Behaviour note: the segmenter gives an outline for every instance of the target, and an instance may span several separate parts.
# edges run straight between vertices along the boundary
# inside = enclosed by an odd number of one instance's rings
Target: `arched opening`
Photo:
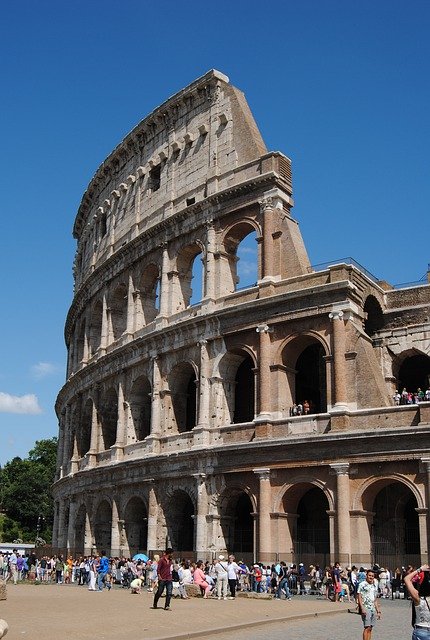
[[[374,514],[371,530],[372,559],[374,563],[392,568],[404,566],[408,564],[417,566],[421,563],[420,550],[419,520],[417,510],[418,505],[415,497],[407,486],[400,482],[391,482],[379,490],[374,499],[371,510]]]
[[[82,411],[80,425],[80,436],[77,443],[78,447],[78,454],[81,458],[89,451],[91,444],[92,417],[93,411],[93,403],[91,399],[88,399],[85,404]]]
[[[111,387],[106,393],[101,404],[101,417],[102,435],[104,450],[108,449],[116,443],[116,435],[118,416],[118,397],[116,391]]]
[[[325,352],[321,344],[316,341],[303,350],[296,362],[295,393],[295,403],[306,407],[306,401],[309,406],[309,413],[320,413],[326,411],[326,367],[324,359]]]
[[[423,392],[430,387],[430,358],[423,354],[417,354],[415,353],[404,359],[399,369],[398,376],[398,388],[400,392],[405,389],[409,392],[416,393],[420,388]]]
[[[178,432],[181,433],[192,430],[196,425],[197,413],[197,382],[195,370],[190,363],[182,363],[174,367],[169,377],[169,387],[171,392],[171,396],[174,415]]]
[[[238,289],[248,288],[256,285],[258,278],[258,250],[257,239],[255,230],[253,230],[241,240],[237,248],[236,257],[237,258],[236,265],[237,270],[236,287]]]
[[[111,526],[112,510],[111,506],[107,500],[103,500],[99,505],[96,512],[94,526],[94,536],[97,553],[100,554],[103,550],[110,556],[111,544]]]
[[[259,267],[258,246],[256,242],[256,235],[255,228],[247,221],[242,221],[230,228],[224,239],[224,253],[219,262],[220,274],[220,294],[223,295],[236,291],[238,287],[242,288],[255,285],[259,276]]]
[[[304,494],[299,501],[297,507],[297,520],[295,536],[293,538],[293,542],[295,559],[304,563],[306,567],[311,563],[315,563],[325,567],[329,563],[330,557],[330,545],[329,518],[327,513],[329,506],[327,498],[321,489],[317,487],[313,487]]]
[[[131,441],[142,441],[150,434],[151,420],[151,386],[148,379],[144,376],[140,376],[133,384],[130,395],[130,409],[134,431],[134,435]]]
[[[69,550],[72,555],[84,555],[86,552],[86,538],[85,540],[86,521],[87,515],[85,505],[81,505],[76,515],[75,526],[75,550]]]
[[[383,317],[383,313],[381,307],[379,303],[373,295],[369,295],[366,300],[364,306],[365,318],[364,325],[364,329],[366,333],[370,336],[374,335],[377,331],[383,328],[384,322]]]
[[[118,340],[126,330],[127,324],[127,287],[124,285],[119,285],[116,289],[111,299],[110,305],[111,323],[114,340]]]
[[[235,488],[230,488],[226,492],[223,503],[220,507],[221,518],[220,522],[223,540],[222,544],[228,549],[231,549],[235,554],[239,554],[247,562],[254,560],[254,520],[253,516],[254,508],[250,496],[242,490]]]
[[[251,356],[247,354],[237,369],[235,380],[234,414],[233,421],[235,424],[253,421],[255,414],[255,387],[254,364]]]
[[[204,278],[203,271],[203,264],[201,258],[202,250],[198,244],[192,244],[183,248],[177,256],[177,268],[181,298],[177,302],[177,311],[187,308],[191,304],[195,304],[201,301]]]
[[[289,340],[282,351],[282,363],[285,368],[285,385],[280,384],[280,394],[285,405],[290,408],[290,413],[295,414],[294,405],[305,405],[304,413],[319,413],[327,411],[327,387],[325,355],[326,351],[322,343],[312,335],[302,334]]]
[[[89,334],[89,352],[90,357],[94,355],[97,351],[100,346],[101,342],[102,323],[103,313],[103,306],[101,301],[97,301],[94,305],[91,314]]]
[[[126,539],[129,553],[130,558],[137,553],[147,550],[147,529],[148,515],[146,507],[143,501],[139,497],[134,497],[129,500],[125,512],[124,523]]]
[[[158,265],[150,264],[145,270],[140,280],[139,286],[141,309],[143,316],[143,326],[147,325],[155,319],[159,311],[159,293],[160,277]]]
[[[187,554],[192,554],[194,547],[194,517],[195,511],[193,503],[189,495],[183,491],[176,491],[171,498],[167,511],[166,521],[167,537],[166,544],[171,546],[174,549],[177,556],[183,556]]]

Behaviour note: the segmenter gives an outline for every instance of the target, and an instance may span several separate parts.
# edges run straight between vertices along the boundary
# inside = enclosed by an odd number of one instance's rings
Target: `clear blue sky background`
[[[53,406],[64,379],[66,356],[63,337],[65,317],[72,298],[73,222],[83,192],[100,163],[135,124],[161,102],[213,67],[229,75],[231,82],[244,91],[269,150],[283,150],[293,161],[295,211],[313,264],[351,255],[380,278],[396,283],[418,280],[426,272],[429,259],[429,226],[430,2],[426,0],[233,0],[201,1],[22,0],[2,5],[0,49],[1,81],[1,230],[0,399],[0,465],[18,455],[24,458],[36,440],[57,434],[57,422]]]

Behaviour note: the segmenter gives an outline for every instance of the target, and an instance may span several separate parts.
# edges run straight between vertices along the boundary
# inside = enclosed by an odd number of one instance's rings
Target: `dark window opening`
[[[160,187],[161,181],[161,165],[156,165],[158,166],[153,167],[149,174],[149,186],[152,192],[153,192],[157,191]]]
[[[187,206],[190,206],[194,204],[195,202],[195,197],[190,197],[192,198],[187,198],[186,201]]]

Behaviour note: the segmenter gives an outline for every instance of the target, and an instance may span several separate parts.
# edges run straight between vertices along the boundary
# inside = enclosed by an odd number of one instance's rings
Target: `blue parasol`
[[[147,562],[149,558],[148,557],[148,556],[142,553],[139,553],[133,556],[133,561],[141,560],[145,562]]]

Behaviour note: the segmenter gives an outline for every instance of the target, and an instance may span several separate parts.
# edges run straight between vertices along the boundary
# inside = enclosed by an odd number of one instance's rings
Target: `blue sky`
[[[171,95],[213,67],[223,72],[245,93],[269,150],[280,150],[292,159],[296,215],[313,265],[351,255],[374,274],[395,284],[418,280],[425,274],[429,260],[429,223],[430,3],[426,0],[274,0],[266,2],[251,0],[186,1],[88,0],[22,0],[18,3],[3,3],[0,45],[1,85],[1,237],[2,311],[0,315],[0,465],[16,455],[26,456],[36,440],[57,434],[57,421],[53,406],[64,379],[66,355],[63,336],[64,319],[72,299],[73,222],[82,194],[100,163],[136,123]]]

